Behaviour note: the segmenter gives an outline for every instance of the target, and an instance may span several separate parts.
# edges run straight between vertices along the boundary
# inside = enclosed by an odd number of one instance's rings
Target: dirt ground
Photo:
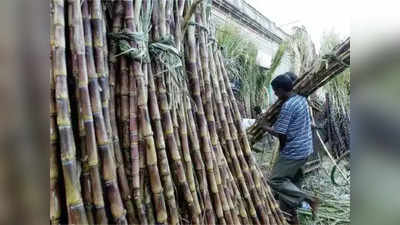
[[[330,173],[334,164],[326,157],[322,159],[322,167],[318,170],[306,176],[303,186],[303,189],[311,192],[318,196],[322,201],[318,216],[315,221],[313,221],[309,210],[305,210],[301,209],[297,211],[300,219],[300,224],[305,225],[332,225],[341,224],[350,225],[350,185],[343,187],[338,187],[332,184],[330,177]]]

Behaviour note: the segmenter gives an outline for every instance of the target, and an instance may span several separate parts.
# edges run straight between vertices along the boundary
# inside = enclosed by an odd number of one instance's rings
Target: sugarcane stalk
[[[121,125],[122,145],[123,153],[125,161],[126,168],[126,172],[129,186],[133,190],[133,179],[132,150],[130,149],[137,149],[138,141],[138,133],[137,128],[134,128],[133,122],[137,120],[137,114],[130,108],[131,102],[134,107],[134,102],[136,99],[135,95],[136,95],[135,87],[136,83],[132,82],[129,82],[129,78],[132,77],[130,68],[128,66],[128,61],[125,57],[121,57],[120,62],[120,74],[121,78],[120,85],[120,109],[121,107],[120,116]],[[132,85],[133,92],[130,92],[130,85]],[[137,176],[139,172],[135,170]],[[135,193],[132,194],[135,196]]]
[[[67,84],[67,75],[65,49],[66,44],[65,37],[64,1],[57,1],[53,0],[52,2],[53,10],[52,8],[53,14],[52,29],[54,29],[54,35],[51,44],[51,48],[53,52],[53,77],[55,84],[55,93],[57,116],[57,125],[59,134],[60,146],[60,151],[66,196],[66,200],[69,222],[77,224],[86,224],[88,223],[80,190],[80,185],[76,155],[76,148],[73,134],[70,111],[70,103]],[[71,16],[80,17],[80,12],[78,16],[73,10],[70,4],[68,8]]]
[[[212,111],[217,115],[219,120],[221,117],[218,113],[225,113],[217,106],[221,107],[221,97],[220,88],[217,81],[217,73],[220,72],[217,68],[217,63],[214,57],[214,50],[213,46],[209,46],[207,50],[208,52],[209,60],[202,60],[209,62],[209,74],[204,77],[205,85],[212,90],[214,90],[213,93],[214,98],[208,99],[206,108],[213,108],[213,103],[212,99],[216,100],[215,101],[215,106]],[[215,118],[211,115],[208,116],[209,123],[215,126],[209,126],[212,135],[217,143],[216,147],[219,158],[219,166],[221,174],[223,174],[223,183],[224,188],[228,188],[227,185],[226,180],[228,177],[229,167],[227,163],[221,146],[218,140],[218,135],[216,129],[215,122],[211,119]],[[226,199],[228,203],[225,207],[225,211],[229,210],[228,219],[230,215],[235,222],[235,225],[239,223],[237,215],[234,209],[229,206],[229,202],[233,201],[226,191],[222,191],[226,193]],[[208,71],[207,67],[204,67],[203,71]],[[222,134],[220,140],[225,139]],[[212,83],[214,88],[211,88],[211,81]],[[204,53],[205,58],[208,56]],[[222,125],[221,121],[218,122]],[[211,98],[211,96],[206,97]],[[220,198],[223,199],[224,197]],[[226,140],[223,141],[226,142]]]
[[[110,96],[109,89],[109,78],[106,67],[104,50],[105,42],[104,38],[103,15],[102,11],[101,0],[90,0],[91,19],[91,23],[93,36],[93,52],[96,72],[98,76],[98,81],[100,85],[101,89],[100,93],[102,105],[103,114],[108,137],[112,136],[111,124],[109,108],[109,100]],[[113,145],[109,145],[112,152],[113,150]]]
[[[219,197],[217,184],[214,169],[212,154],[211,149],[209,145],[210,141],[207,124],[203,107],[203,102],[200,93],[199,78],[197,73],[195,41],[194,34],[194,30],[189,27],[187,35],[189,45],[187,57],[188,57],[186,61],[187,65],[189,78],[191,85],[191,94],[197,108],[197,117],[199,128],[201,144],[201,149],[203,153],[205,159],[208,178],[213,200],[214,200],[214,206],[216,209],[216,214],[218,219],[221,224],[224,224],[225,222]],[[191,1],[188,1],[189,6]]]
[[[262,202],[259,196],[264,196],[260,187],[260,177],[256,170],[254,157],[249,152],[245,150],[250,147],[246,144],[246,140],[241,143],[239,139],[243,140],[247,138],[243,136],[243,128],[240,123],[235,123],[233,120],[237,121],[238,116],[240,119],[240,114],[237,107],[236,102],[234,98],[233,93],[226,78],[226,72],[221,58],[221,54],[218,52],[220,54],[216,54],[216,58],[219,58],[220,63],[221,67],[220,82],[220,86],[223,94],[222,95],[225,107],[225,111],[227,120],[231,133],[232,140],[237,152],[237,158],[240,162],[243,168],[244,176],[247,182],[249,190],[255,203],[258,214],[264,215],[266,213],[263,213],[264,209],[262,205]],[[264,222],[268,222],[268,218],[261,216],[261,218]],[[239,127],[239,137],[235,125]],[[247,162],[244,157],[247,156]],[[244,151],[243,155],[242,147]],[[250,164],[250,171],[249,170],[249,166]],[[227,90],[227,94],[225,90]],[[249,172],[251,171],[251,175]]]
[[[143,131],[142,133],[143,127],[142,129],[141,124],[139,124],[138,131],[139,129],[138,144],[138,155],[143,157],[139,157],[139,187],[140,185],[139,192],[139,196],[141,196],[140,200],[143,207],[144,208],[139,210],[141,210],[140,214],[141,214],[145,217],[146,212],[145,203],[145,197],[144,199],[145,190],[144,185],[145,181],[144,179],[146,174],[148,174],[147,171],[145,154],[146,150],[146,144],[144,138]]]
[[[279,204],[275,198],[274,197],[271,189],[265,179],[262,179],[262,180],[266,189],[269,204],[271,205],[272,209],[276,209],[275,210],[271,210],[275,213],[275,217],[278,223],[286,225],[288,224],[287,221],[284,216],[282,211],[279,206]]]
[[[200,46],[200,53],[202,65],[204,83],[205,87],[205,97],[204,106],[208,124],[210,135],[211,144],[214,151],[211,153],[215,153],[214,160],[214,165],[216,169],[216,175],[220,198],[226,221],[229,224],[233,224],[233,220],[224,188],[222,186],[221,178],[220,173],[220,169],[217,161],[220,156],[218,151],[221,147],[219,142],[215,123],[214,112],[212,102],[212,90],[211,85],[210,74],[215,75],[215,67],[213,59],[211,55],[209,56],[209,49],[206,45],[206,39],[204,29],[199,33],[200,39],[199,38]],[[200,20],[196,21],[200,24],[205,25],[205,21],[199,16],[196,18]],[[203,9],[202,12],[206,12]],[[203,15],[204,13],[200,14]]]
[[[214,96],[216,95],[214,93],[212,100],[212,102],[214,110],[213,109],[214,113],[215,123],[218,136],[219,137],[223,137],[223,133],[221,121],[220,116],[218,112],[218,107]],[[220,138],[221,146],[222,148],[224,142],[224,138]],[[214,81],[212,77],[212,87],[213,89],[216,88],[214,84]],[[214,63],[215,69],[216,71],[216,63]],[[211,53],[210,56],[212,53],[211,51]],[[217,70],[216,72],[218,72]]]
[[[183,22],[182,31],[183,35],[184,35],[188,28],[188,26],[190,22],[191,18],[195,12],[197,7],[203,0],[196,0],[192,3],[191,4],[189,10],[187,10],[185,15],[184,18]]]
[[[129,197],[132,193],[134,203],[139,221],[142,222],[141,218],[143,218],[144,210],[141,206],[141,203],[139,191],[139,165],[138,158],[135,159],[135,170],[133,170],[133,164],[132,155],[138,156],[138,139],[137,116],[136,97],[136,83],[133,78],[133,74],[128,65],[128,60],[124,57],[119,57],[120,67],[120,82],[116,83],[119,84],[120,98],[115,98],[120,100],[120,114],[118,118],[120,118],[120,130],[122,142],[122,149],[129,189]],[[116,15],[114,19],[113,31],[114,33],[119,32],[121,27],[120,23],[123,22],[125,10],[122,3],[122,0],[118,0],[113,4],[121,5],[122,12],[115,13]],[[115,54],[112,56],[114,61],[118,59],[115,56],[117,52],[117,46],[115,46]],[[133,183],[135,183],[135,188],[133,188]],[[119,23],[118,20],[122,20]],[[117,43],[113,44],[117,45]]]
[[[144,200],[146,207],[146,211],[147,219],[149,224],[156,224],[156,220],[155,216],[153,202],[152,204],[151,198],[150,187],[150,183],[148,179],[145,180],[144,189]],[[148,175],[149,174],[146,174],[146,178]]]
[[[267,196],[263,198],[266,200],[265,206],[266,205],[268,216],[271,224],[279,223],[280,222],[280,218],[278,217],[276,217],[276,210],[277,210],[274,204],[272,203],[271,198],[271,197],[267,195]]]
[[[146,147],[146,163],[151,182],[151,187],[155,204],[157,222],[161,223],[165,223],[167,219],[167,214],[165,206],[163,190],[162,187],[159,172],[157,165],[157,157],[155,149],[155,145],[147,105],[146,91],[143,76],[144,78],[141,62],[134,60],[131,65],[131,68],[137,83],[137,88],[138,102],[137,102],[139,122],[142,129],[143,138],[145,139]],[[124,0],[123,2],[125,10],[125,19],[126,29],[130,32],[137,32],[138,30],[134,21],[133,8],[133,4],[132,0]],[[138,47],[137,43],[131,41],[130,44],[133,47]],[[145,218],[141,217],[140,219],[141,223],[147,222]],[[134,189],[137,188],[134,182]],[[137,197],[139,196],[134,196],[136,202]],[[140,206],[137,208],[141,208],[144,206]],[[138,8],[142,6],[137,5]],[[139,14],[135,16],[138,18]],[[140,13],[140,10],[136,11]]]
[[[105,123],[102,111],[102,107],[100,99],[99,87],[96,73],[93,69],[94,66],[92,61],[86,61],[85,55],[84,40],[80,2],[76,1],[70,0],[69,5],[72,13],[69,13],[70,19],[71,40],[72,40],[71,48],[72,52],[75,52],[77,59],[77,65],[79,73],[79,93],[82,104],[82,109],[85,120],[92,124],[94,123],[96,130],[95,134],[97,141],[97,146],[100,152],[102,163],[102,173],[105,184],[106,195],[111,205],[111,211],[114,221],[118,223],[125,224],[127,223],[124,209],[120,196],[118,186],[116,180],[115,168],[113,156],[113,153],[110,148],[110,143],[105,126]],[[89,128],[86,135],[91,136],[91,131]],[[90,57],[90,54],[86,54],[86,57]],[[91,164],[92,160],[89,160],[89,164]],[[88,70],[86,69],[86,65],[88,66]]]
[[[145,169],[145,159],[144,157],[146,153],[145,138],[146,134],[144,124],[140,122],[139,96],[139,92],[138,88],[146,89],[146,85],[144,81],[145,77],[141,63],[132,62],[135,64],[133,66],[131,61],[130,63],[129,86],[129,111],[130,115],[129,119],[130,139],[130,146],[132,166],[132,176],[133,180],[132,185],[135,204],[140,215],[139,217],[144,219],[140,223],[148,223],[145,213],[144,196],[144,190],[143,186]],[[136,1],[132,1],[133,6],[132,11],[129,12],[125,11],[125,22],[126,28],[131,31],[136,32],[140,31],[141,22],[140,19],[142,7],[142,0],[138,0]],[[142,99],[147,100],[147,92],[141,92]],[[128,19],[126,16],[130,13],[132,13],[133,17]],[[139,79],[143,82],[142,87],[139,87]],[[140,77],[138,80],[137,75],[141,76]],[[125,10],[129,10],[126,7]],[[145,105],[148,103],[142,103]]]
[[[82,163],[82,172],[81,177],[82,191],[82,195],[85,207],[88,220],[88,224],[95,224],[93,212],[93,204],[91,186],[90,179],[89,166],[88,168],[87,157]],[[82,148],[81,147],[82,154],[82,158],[86,156],[86,151]],[[81,137],[80,138],[81,142],[85,142],[84,141],[85,136]]]
[[[119,65],[117,60],[113,58],[117,53],[117,47],[115,43],[111,42],[110,49],[110,56],[108,56],[110,62],[109,66],[110,88],[110,114],[112,134],[112,138],[116,163],[118,179],[121,191],[121,196],[125,207],[127,211],[127,219],[129,224],[138,224],[138,221],[132,202],[130,190],[125,168],[124,161],[121,150],[116,116],[116,111],[115,111],[118,106],[115,101],[116,95],[115,96],[116,82],[116,73],[118,70]],[[121,30],[123,11],[123,9],[121,1],[116,1],[113,6],[113,11],[112,32],[118,32]],[[127,149],[129,149],[129,139],[128,141],[128,145]]]
[[[233,224],[237,225],[241,224],[241,222],[239,216],[239,210],[236,208],[234,203],[233,202],[233,191],[228,179],[228,174],[231,172],[226,168],[229,168],[226,163],[221,160],[220,168],[221,172],[222,181],[222,185],[224,189],[228,203],[228,208],[230,211],[232,216],[233,222]],[[222,152],[219,153],[223,154]]]
[[[81,178],[82,190],[81,190],[85,208],[89,224],[95,224],[93,213],[93,202],[90,178],[90,167],[88,161],[88,152],[86,146],[86,134],[83,114],[81,109],[79,108],[78,124],[79,128],[79,140],[80,146],[79,144],[80,155],[81,155],[80,159],[82,163],[82,171]],[[91,36],[90,29],[90,21],[88,10],[88,6],[87,2],[82,4],[82,15],[84,30],[85,40],[86,42],[88,34]],[[79,88],[76,88],[76,97],[79,103]],[[87,46],[85,42],[85,48],[91,48],[91,45]],[[89,27],[89,33],[88,30],[88,25]],[[88,38],[91,40],[91,37]],[[87,58],[88,61],[88,55]],[[100,178],[99,181],[100,184]]]
[[[247,213],[244,213],[243,217],[241,217],[241,210],[245,210],[244,206],[241,201],[237,201],[235,198],[234,193],[234,187],[233,187],[230,179],[231,173],[225,159],[224,159],[222,160],[221,161],[221,166],[220,166],[224,172],[222,174],[221,172],[223,178],[222,181],[222,185],[224,186],[229,206],[232,216],[234,224],[240,224],[245,223],[243,224],[249,223],[247,219]],[[221,154],[223,154],[221,149]]]
[[[199,182],[198,185],[199,190],[203,199],[202,199],[204,204],[203,208],[204,214],[206,218],[208,224],[215,224],[215,217],[210,195],[208,189],[208,185],[207,176],[210,176],[205,169],[203,158],[201,152],[200,143],[198,137],[197,128],[193,114],[191,103],[189,97],[189,93],[185,85],[184,94],[184,99],[183,101],[187,117],[189,138],[191,142],[192,155],[195,171],[196,169],[196,176]]]
[[[114,94],[115,108],[116,119],[119,137],[121,148],[122,153],[124,153],[123,144],[123,123],[121,117],[122,119],[122,101],[121,88],[122,72],[121,68],[122,68],[121,64],[122,58],[121,59],[117,61],[114,59],[114,55],[112,55],[112,60],[115,66],[115,74],[119,74],[118,75],[111,75],[114,73],[110,73],[110,83],[115,82]],[[129,175],[128,171],[131,171],[127,168],[129,168],[129,163],[124,161],[125,163],[126,173],[128,181],[129,181]]]
[[[245,203],[243,201],[240,195],[239,191],[233,178],[232,175],[229,170],[227,165],[225,165],[227,171],[229,172],[227,178],[228,185],[230,188],[230,192],[232,203],[234,205],[230,206],[236,215],[240,220],[241,224],[249,224],[250,222],[247,215]],[[226,161],[225,164],[227,163]]]
[[[182,103],[179,108],[178,114],[179,130],[179,135],[181,140],[181,144],[184,161],[185,165],[185,169],[189,187],[193,197],[194,201],[194,206],[198,215],[200,215],[202,211],[199,202],[197,194],[195,181],[193,169],[193,164],[190,152],[189,141],[188,136],[187,125],[187,121],[185,113],[185,107],[183,102],[184,100],[184,95],[183,97],[182,95],[180,100]]]
[[[144,161],[144,155],[140,153],[140,146],[143,147],[143,133],[139,130],[138,109],[138,93],[137,80],[135,79],[134,72],[131,66],[128,78],[129,82],[129,138],[130,142],[127,145],[129,150],[131,163],[132,184],[132,188],[135,204],[138,212],[141,218],[145,219],[145,209],[142,202],[143,202],[142,194],[140,192],[140,164],[141,160]],[[142,223],[146,223],[145,221],[141,221]]]
[[[169,223],[174,224],[179,224],[179,217],[176,205],[174,189],[173,188],[173,183],[170,171],[170,168],[167,156],[166,147],[162,126],[160,113],[159,109],[154,81],[153,73],[150,68],[148,72],[149,88],[149,101],[150,115],[153,122],[153,126],[155,131],[155,135],[157,152],[157,156],[159,160],[160,172],[161,178],[163,182],[163,186],[165,190],[165,194],[169,211]]]
[[[186,174],[184,170],[182,161],[180,153],[178,149],[177,141],[175,135],[172,118],[171,116],[170,105],[167,98],[167,94],[164,82],[163,81],[163,76],[168,75],[164,73],[163,74],[160,63],[153,66],[157,75],[155,78],[155,82],[157,87],[157,91],[158,99],[160,110],[164,134],[168,148],[169,154],[172,160],[172,165],[174,173],[177,179],[178,187],[182,194],[191,214],[191,218],[193,223],[198,224],[199,216],[197,212],[193,203],[193,198],[187,181]],[[166,37],[168,29],[167,28],[167,23],[165,19],[161,15],[171,16],[172,4],[171,0],[160,0],[158,5],[161,16],[157,18],[157,14],[153,13],[153,23],[157,23],[158,20],[160,34],[155,33],[153,36],[161,38]]]
[[[181,52],[183,41],[182,26],[183,19],[184,5],[184,0],[173,0],[174,14],[173,14],[175,22],[175,26],[174,33],[176,47],[178,52]]]
[[[222,140],[223,145],[222,146],[225,152],[226,159],[224,160],[226,165],[227,170],[235,171],[232,161],[231,155],[228,150],[228,146],[230,147],[232,146],[227,144],[227,140],[225,140],[224,132],[223,127],[227,128],[225,130],[229,131],[229,127],[227,127],[223,126],[226,125],[226,119],[224,110],[225,110],[223,105],[221,102],[221,97],[220,88],[218,83],[218,79],[216,76],[212,76],[213,80],[213,85],[215,92],[214,98],[217,110],[216,115],[223,115],[219,118],[221,125],[220,137],[223,137]],[[241,219],[245,224],[249,223],[247,217],[246,208],[241,198],[242,197],[231,174],[229,174],[229,180],[232,190],[232,194],[240,206],[240,213]],[[213,58],[215,58],[215,63],[216,69],[218,74],[221,74],[221,70],[217,56]],[[254,208],[251,203],[248,207],[250,207],[250,212],[255,212]],[[258,224],[258,220],[253,213],[253,218]],[[228,142],[231,141],[228,137]]]
[[[243,174],[248,185],[249,190],[251,194],[257,210],[259,215],[265,209],[264,207],[268,208],[266,202],[266,196],[260,184],[260,179],[262,176],[261,172],[260,175],[255,167],[255,163],[253,158],[253,165],[251,161],[246,161],[242,152],[243,146],[240,144],[244,144],[239,141],[238,133],[236,128],[232,119],[234,116],[232,110],[232,102],[228,102],[225,107],[227,108],[231,108],[231,110],[226,110],[228,113],[227,118],[230,129],[231,129],[232,139],[237,152],[237,158],[242,166]],[[267,216],[263,218],[267,221]],[[266,215],[265,211],[262,215]],[[248,170],[250,166],[250,171]],[[258,180],[258,182],[255,181]]]
[[[221,119],[221,123],[224,129],[224,136],[228,149],[232,164],[231,168],[233,168],[235,172],[235,176],[238,181],[244,195],[243,196],[247,203],[249,208],[249,213],[252,219],[255,224],[259,224],[260,222],[257,216],[256,210],[253,204],[250,193],[247,186],[246,179],[244,175],[241,167],[241,163],[238,159],[236,152],[239,152],[240,146],[234,144],[235,140],[238,138],[230,133],[237,131],[231,120],[232,120],[230,112],[229,101],[227,93],[226,94],[225,84],[223,80],[222,68],[220,67],[220,73],[216,74],[215,79],[214,86],[219,87],[215,89],[217,94],[215,96],[219,114]],[[220,60],[216,60],[218,66],[221,66]],[[268,220],[265,217],[263,223]],[[247,174],[249,171],[248,166],[247,168]],[[243,167],[247,164],[242,164]],[[216,83],[218,79],[219,84]],[[247,178],[250,182],[249,176]],[[255,204],[260,204],[260,200],[258,203]]]
[[[166,34],[169,34],[173,36],[172,29],[174,32],[173,26],[175,26],[175,24],[173,14],[173,1],[175,0],[166,0],[165,4],[166,16],[165,14],[166,21],[165,19],[166,25]]]
[[[286,221],[283,216],[279,214],[280,211],[279,206],[276,201],[275,203],[273,200],[274,199],[272,195],[273,194],[268,194],[267,200],[267,204],[270,210],[269,209],[269,213],[268,211],[271,221],[274,221],[271,223],[285,224]]]
[[[236,184],[237,182],[233,176],[232,172],[231,174],[230,172],[228,175],[229,182],[232,190],[232,199],[237,203],[235,204],[239,204],[239,214],[241,218],[242,223],[245,224],[249,224],[249,223],[248,215],[246,209],[247,208],[251,206],[246,205],[246,201],[243,201],[242,196]],[[256,210],[254,209],[253,209],[254,211]]]
[[[176,97],[171,97],[171,99],[172,100],[168,101],[170,110],[170,116],[172,121],[173,131],[176,143],[178,153],[179,153],[182,162],[182,149],[181,142],[179,134],[179,126],[178,122],[177,113],[180,96],[180,90],[178,90],[178,88],[171,85],[172,92],[174,92],[174,96]],[[185,171],[185,166],[183,161],[182,163],[183,171]],[[185,175],[186,180],[187,180],[186,176],[186,172]]]
[[[60,165],[59,152],[59,147],[57,125],[57,117],[55,93],[55,87],[53,73],[53,68],[51,68],[50,79],[50,141],[50,196],[50,224],[55,225],[61,224],[62,206],[61,192],[60,187],[62,186],[59,165]],[[54,57],[52,54],[52,62],[54,61]],[[51,29],[54,36],[53,28],[51,26]],[[55,40],[53,35],[51,40]]]
[[[203,73],[203,69],[201,64],[201,60],[198,60],[196,61],[197,69],[198,76],[199,78],[200,92],[202,99],[203,102],[205,102],[205,96],[206,98],[205,90],[205,86]],[[199,48],[200,50],[200,43],[199,40],[196,44],[196,55],[197,59],[201,59],[200,53]],[[196,29],[195,31],[197,31]]]
[[[215,163],[218,168],[218,171],[217,176],[219,180],[217,183],[218,185],[221,201],[223,207],[224,213],[224,215],[228,224],[233,224],[237,225],[241,223],[240,222],[238,216],[233,209],[233,203],[230,195],[229,194],[230,190],[228,185],[226,181],[228,173],[225,169],[226,164],[224,164],[224,157],[222,151],[221,145],[219,143],[217,146],[216,156],[217,155],[216,163]]]
[[[251,173],[252,173],[256,188],[259,190],[261,183],[262,174],[258,172],[258,170],[256,167],[256,162],[252,153],[251,149],[246,132],[241,122],[241,115],[237,105],[237,103],[232,90],[224,64],[220,63],[221,67],[222,74],[230,101],[229,101],[232,106],[231,108],[233,116],[232,116],[235,123],[238,128],[238,132],[244,156],[245,156],[250,166]],[[221,52],[218,52],[218,58],[222,63],[222,56]]]
[[[50,84],[50,108],[49,112],[50,126],[50,155],[49,159],[50,177],[50,223],[55,225],[61,224],[62,208],[62,195],[61,197],[62,190],[60,190],[63,184],[61,183],[62,177],[60,173],[62,173],[60,169],[61,162],[59,156],[60,156],[59,149],[59,141],[57,123],[57,113],[56,106],[55,85],[54,74],[55,52],[55,33],[56,29],[54,21],[55,17],[55,6],[51,0],[50,5],[50,33],[51,47],[50,56],[51,62],[49,82]]]
[[[143,132],[140,132],[143,130],[141,126],[139,126],[139,155],[144,157],[139,157],[140,173],[140,192],[141,196],[144,196],[144,198],[142,198],[143,203],[145,204],[146,202],[145,198],[145,184],[146,180],[145,179],[148,174],[146,164],[145,151],[146,153],[146,141],[145,143]],[[147,73],[148,64],[144,63],[143,63],[142,67],[145,78],[146,76],[145,83],[146,88],[148,91],[148,85],[147,81],[148,71]],[[156,137],[154,136],[155,146],[156,144]],[[162,176],[160,170],[160,176],[162,182]],[[160,159],[157,154],[158,163]],[[148,98],[148,94],[146,92],[146,98]],[[148,105],[149,109],[149,113],[152,113],[150,112],[150,108]],[[150,123],[151,121],[149,117]],[[157,151],[157,147],[155,150]],[[164,195],[165,197],[165,193],[164,191]],[[160,168],[159,164],[158,167]]]
[[[223,105],[222,100],[220,89],[218,82],[218,77],[217,73],[219,73],[222,71],[219,68],[219,63],[214,56],[214,49],[212,45],[208,49],[210,58],[209,63],[210,61],[210,69],[214,93],[215,109],[214,108],[215,115],[218,115],[220,126],[224,125],[226,129],[225,130],[226,133],[220,133],[222,134],[220,139],[225,142],[225,149],[228,145],[233,151],[231,140],[230,133],[226,119],[225,114],[225,109]],[[221,145],[218,145],[217,147],[219,154],[221,158],[220,161],[221,161],[220,166],[225,178],[228,179],[227,172],[231,173],[229,169],[234,166],[229,167],[224,155]],[[235,212],[236,210],[232,208],[230,213],[233,215],[233,219],[237,222],[238,218]],[[212,132],[216,138],[219,138],[215,129]],[[230,196],[227,195],[227,202],[232,201]],[[210,83],[210,78],[205,78],[206,83]],[[228,157],[226,158],[231,158],[232,155],[228,153]],[[248,189],[243,189],[246,190]]]
[[[251,174],[254,181],[255,188],[262,197],[263,195],[263,191],[261,185],[261,180],[263,179],[263,175],[257,167],[254,157],[252,154],[249,142],[247,136],[246,132],[241,122],[241,117],[234,95],[232,90],[230,84],[226,71],[224,64],[220,63],[223,78],[229,97],[232,112],[234,121],[239,131],[239,135],[240,143],[237,143],[239,151],[239,156],[241,159],[244,154],[245,159],[240,160],[244,162],[247,160],[247,162],[250,167]],[[219,52],[217,53],[220,62],[222,62],[222,54]],[[241,145],[243,152],[242,154],[240,150]],[[234,143],[235,141],[237,139],[234,139]],[[253,197],[257,197],[256,195]],[[229,121],[229,115],[228,118]],[[251,179],[251,177],[248,178]],[[256,194],[256,192],[253,193]],[[254,201],[257,202],[257,200]],[[251,186],[251,181],[250,184]]]
[[[89,121],[86,121],[89,114],[85,109],[90,108],[90,105],[84,105],[83,101],[90,102],[86,99],[88,92],[86,95],[81,93],[86,91],[81,89],[78,85],[76,89],[78,99],[79,117],[79,133],[81,144],[81,149],[83,156],[83,176],[86,177],[88,172],[90,175],[90,181],[83,179],[84,181],[83,191],[87,202],[86,207],[91,208],[90,204],[93,204],[94,212],[94,222],[101,224],[106,224],[108,220],[105,212],[103,194],[98,165],[98,158],[96,146],[95,131],[93,120]],[[93,60],[91,44],[91,36],[90,19],[87,2],[82,5],[82,19],[85,42],[85,60],[93,63]],[[79,73],[79,68],[78,64],[73,62],[73,70]],[[87,70],[92,71],[95,69],[89,65],[94,65],[89,63]],[[87,213],[89,223],[92,219],[91,213]],[[77,82],[79,83],[81,79],[80,76],[76,75]],[[91,201],[88,195],[91,195]],[[87,211],[91,211],[89,208]]]

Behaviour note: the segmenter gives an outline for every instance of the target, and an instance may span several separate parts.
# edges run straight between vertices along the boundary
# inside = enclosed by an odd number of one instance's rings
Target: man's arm
[[[266,126],[262,127],[272,135],[278,138],[280,143],[280,147],[279,148],[281,152],[282,150],[286,144],[288,127],[291,120],[293,109],[290,105],[284,104],[281,109],[279,116],[273,127]]]
[[[280,144],[279,148],[280,152],[282,150],[286,143],[286,135],[276,132],[273,128],[268,126],[264,126],[263,128],[272,135],[278,138],[279,140],[279,146]]]
[[[263,126],[263,129],[271,134],[272,136],[279,137],[279,133],[278,133],[271,127],[267,126]]]

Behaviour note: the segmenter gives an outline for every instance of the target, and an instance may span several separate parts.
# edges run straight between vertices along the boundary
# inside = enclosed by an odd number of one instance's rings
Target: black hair
[[[271,85],[274,88],[272,89],[276,89],[280,88],[288,92],[292,90],[293,86],[293,84],[292,80],[287,73],[279,75],[277,77],[272,80]]]
[[[293,84],[297,79],[297,77],[294,73],[290,72],[286,72],[285,75],[287,75],[291,80]]]

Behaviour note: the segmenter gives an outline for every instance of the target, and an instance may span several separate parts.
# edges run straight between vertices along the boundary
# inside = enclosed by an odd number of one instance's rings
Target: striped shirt
[[[310,116],[307,100],[305,97],[298,95],[294,95],[287,100],[283,105],[280,112],[278,119],[273,126],[275,131],[282,134],[286,135],[286,143],[280,153],[281,156],[287,159],[292,159],[294,160],[303,159],[309,156],[313,151],[313,147]]]

